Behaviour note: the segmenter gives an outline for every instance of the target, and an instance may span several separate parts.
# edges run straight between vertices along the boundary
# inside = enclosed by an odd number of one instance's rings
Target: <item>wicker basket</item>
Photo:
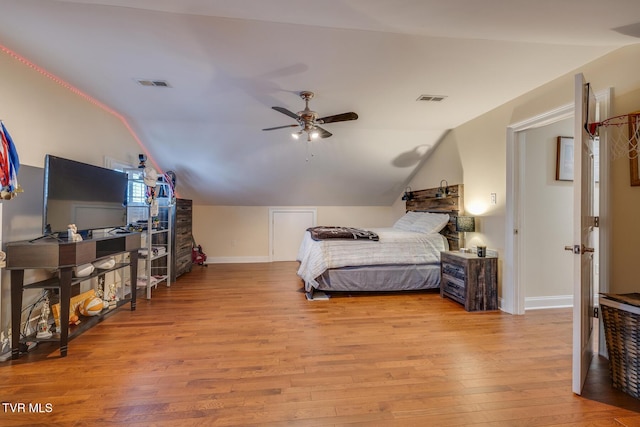
[[[609,356],[609,364],[614,388],[618,389],[636,398],[640,398],[640,294],[603,294],[600,299],[601,312],[604,325],[606,344]]]

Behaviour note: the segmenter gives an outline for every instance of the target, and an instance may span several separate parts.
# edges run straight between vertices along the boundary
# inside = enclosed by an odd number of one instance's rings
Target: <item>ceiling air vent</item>
[[[163,87],[171,87],[168,83],[167,81],[161,80],[138,79],[137,80],[136,78],[136,82],[140,85],[144,86]]]
[[[448,96],[438,95],[421,95],[417,98],[417,101],[438,102],[442,101]]]

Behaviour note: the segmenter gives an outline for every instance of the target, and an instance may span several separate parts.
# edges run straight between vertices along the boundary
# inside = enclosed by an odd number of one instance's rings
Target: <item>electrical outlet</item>
[[[497,193],[490,193],[490,204],[492,205],[496,205],[497,203]]]

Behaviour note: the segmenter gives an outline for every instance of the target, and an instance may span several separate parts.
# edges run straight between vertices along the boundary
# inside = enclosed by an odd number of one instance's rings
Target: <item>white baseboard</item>
[[[255,256],[253,257],[208,257],[206,263],[207,264],[232,263],[263,263],[270,262],[269,256]]]
[[[554,308],[568,308],[573,307],[573,295],[561,295],[559,296],[537,297],[529,297],[525,298],[525,310],[547,309]]]

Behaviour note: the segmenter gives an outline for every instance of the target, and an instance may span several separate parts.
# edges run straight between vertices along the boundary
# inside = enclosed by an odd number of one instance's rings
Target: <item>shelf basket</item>
[[[640,398],[640,293],[632,294],[602,294],[600,300],[601,311],[605,332],[606,345],[608,350],[610,371],[614,388],[618,389],[636,398]]]

